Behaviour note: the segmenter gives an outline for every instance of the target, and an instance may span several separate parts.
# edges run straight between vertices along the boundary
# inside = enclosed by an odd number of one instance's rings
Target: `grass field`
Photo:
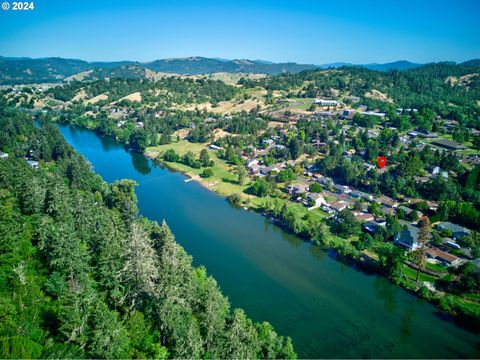
[[[416,280],[417,272],[417,271],[411,268],[406,265],[403,265],[403,269],[402,271],[404,275],[408,278],[412,280]],[[437,279],[436,278],[421,272],[420,272],[418,281],[419,280],[421,282],[425,281],[433,283],[435,283]]]
[[[211,159],[214,161],[215,165],[211,168],[213,172],[213,176],[208,178],[201,178],[195,179],[201,183],[201,184],[223,196],[227,196],[234,193],[243,193],[248,186],[248,179],[246,185],[239,185],[237,181],[237,177],[234,171],[234,166],[228,164],[223,160],[218,158],[216,152],[207,148],[206,143],[193,143],[183,140],[178,142],[154,147],[147,148],[146,152],[147,156],[155,158],[167,150],[172,149],[181,156],[190,151],[194,153],[197,159],[202,149],[207,149]],[[171,168],[194,177],[200,176],[204,169],[195,169],[180,163],[164,162]]]

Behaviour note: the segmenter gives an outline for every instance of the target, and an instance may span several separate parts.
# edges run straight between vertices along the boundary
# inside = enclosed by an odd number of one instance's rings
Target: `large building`
[[[315,104],[321,106],[338,106],[338,101],[334,100],[318,99],[317,97],[314,101]]]

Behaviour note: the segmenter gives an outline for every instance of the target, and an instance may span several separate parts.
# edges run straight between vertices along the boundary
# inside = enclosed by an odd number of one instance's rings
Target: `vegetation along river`
[[[291,335],[298,357],[359,358],[367,357],[384,358],[453,358],[480,357],[480,340],[477,334],[464,330],[430,304],[412,295],[380,276],[366,273],[336,260],[334,254],[311,245],[273,225],[265,218],[255,213],[233,208],[222,198],[194,182],[184,183],[185,176],[162,168],[140,154],[131,153],[113,139],[100,137],[92,131],[66,126],[60,126],[61,131],[71,145],[91,162],[96,172],[109,182],[123,178],[133,179],[139,184],[136,190],[141,214],[151,219],[159,221],[166,220],[179,242],[193,257],[195,265],[204,265],[217,280],[224,294],[228,296],[233,306],[242,307],[256,321],[269,321],[281,335]]]

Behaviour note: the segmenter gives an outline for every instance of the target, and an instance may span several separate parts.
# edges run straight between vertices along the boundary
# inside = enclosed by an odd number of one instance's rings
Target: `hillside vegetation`
[[[11,156],[0,161],[0,358],[296,358],[290,340],[277,335],[269,323],[254,324],[241,309],[230,310],[229,302],[221,293],[214,279],[208,276],[205,268],[193,268],[191,257],[179,246],[165,223],[161,225],[138,216],[133,180],[121,180],[108,185],[92,172],[86,160],[74,151],[63,139],[54,125],[43,123],[36,129],[31,118],[12,110],[7,110],[3,102],[0,113],[0,148]],[[25,158],[40,160],[40,169],[28,165]]]

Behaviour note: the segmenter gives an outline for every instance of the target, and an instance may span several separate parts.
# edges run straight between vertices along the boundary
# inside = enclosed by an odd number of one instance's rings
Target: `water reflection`
[[[325,251],[325,250],[318,246],[310,246],[309,249],[309,251],[317,260],[322,261],[326,258],[327,254]]]
[[[397,306],[396,299],[397,287],[393,286],[389,281],[377,275],[373,284],[376,291],[377,297],[383,301],[384,305],[384,309],[389,313],[395,313]]]
[[[149,159],[144,156],[144,155],[134,152],[129,152],[131,156],[133,166],[134,166],[135,170],[142,174],[143,175],[148,175],[151,171],[150,163]]]
[[[102,150],[108,152],[112,150],[118,149],[121,147],[125,147],[121,145],[113,138],[108,136],[99,136],[100,142],[101,142]]]
[[[413,325],[413,321],[415,313],[415,301],[411,301],[405,309],[405,310],[401,318],[400,326],[399,331],[400,329],[400,341],[403,343],[407,343],[407,342],[411,336],[412,329]]]

